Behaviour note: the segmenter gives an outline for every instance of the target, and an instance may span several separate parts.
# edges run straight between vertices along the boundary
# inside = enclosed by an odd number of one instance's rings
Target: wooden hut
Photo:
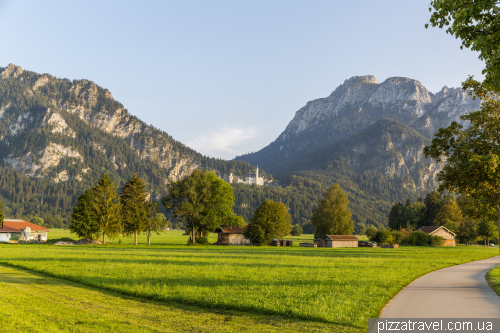
[[[419,231],[424,232],[432,236],[439,236],[443,238],[443,241],[442,246],[453,246],[457,245],[455,240],[456,234],[449,230],[443,226],[423,226],[416,231]]]
[[[231,227],[222,227],[216,230],[218,233],[218,239],[215,245],[251,245],[251,241],[244,237],[243,232],[247,230],[247,226],[242,227],[238,227],[236,224]]]
[[[358,247],[358,243],[359,239],[356,236],[352,235],[326,235],[325,237],[319,240],[315,241],[315,243],[319,247],[327,247],[331,248],[344,247]]]

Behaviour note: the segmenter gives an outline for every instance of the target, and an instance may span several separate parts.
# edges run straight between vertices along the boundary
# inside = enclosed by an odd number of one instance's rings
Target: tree
[[[93,210],[92,209],[93,194],[92,190],[87,190],[78,197],[76,205],[74,206],[71,218],[71,222],[70,231],[78,235],[78,237],[82,237],[86,238],[87,245],[89,239],[95,239],[99,236],[100,228]]]
[[[158,211],[157,203],[150,203],[149,208],[149,217],[145,225],[145,230],[147,234],[148,244],[149,246],[152,233],[154,232],[159,235],[162,230],[167,226],[168,226],[168,222],[163,214]]]
[[[44,224],[44,219],[40,217],[36,216],[30,219],[30,222],[40,226],[43,226]]]
[[[480,53],[479,58],[485,61],[485,68],[482,73],[485,74],[484,87],[499,94],[500,90],[500,34],[498,33],[500,24],[500,10],[497,0],[431,0],[429,11],[435,10],[431,15],[430,22],[432,26],[442,28],[446,26],[446,32],[462,40],[461,50],[465,47]]]
[[[478,235],[484,237],[485,243],[486,244],[484,245],[489,244],[490,239],[494,237],[497,233],[498,232],[497,227],[494,221],[486,219],[484,219],[479,222],[478,229],[477,231]]]
[[[465,129],[458,122],[453,122],[449,127],[439,129],[430,146],[425,147],[424,152],[427,158],[430,157],[440,164],[444,158],[447,162],[438,176],[440,183],[439,190],[460,194],[465,198],[464,208],[467,215],[471,217],[493,219],[500,225],[500,130],[500,101],[495,94],[488,91],[480,84],[470,78],[463,85],[464,89],[472,88],[473,98],[480,98],[482,102],[480,110],[461,116],[462,120],[470,122],[469,127]]]
[[[353,222],[351,219],[351,212],[347,207],[349,203],[347,196],[342,190],[338,184],[336,184],[328,189],[323,197],[320,201],[318,207],[312,216],[312,223],[315,228],[315,238],[322,238],[326,235],[350,235],[354,232]]]
[[[432,191],[434,192],[428,193],[424,201],[425,207],[425,211],[422,222],[420,226],[432,226],[436,217],[440,210],[442,205],[441,194],[436,191]]]
[[[123,234],[127,237],[134,233],[134,244],[137,245],[137,235],[145,229],[146,225],[150,219],[149,207],[150,203],[149,198],[150,195],[146,189],[146,184],[134,174],[132,178],[124,185],[120,198],[123,226]]]
[[[377,231],[378,231],[376,227],[372,225],[371,225],[367,227],[366,231],[366,235],[369,239],[373,241],[375,238]]]
[[[355,225],[355,231],[357,235],[365,235],[366,233],[366,225],[363,223],[359,223]]]
[[[175,218],[186,222],[186,226],[190,233],[190,237],[189,242],[193,244],[197,242],[204,242],[209,232],[222,225],[231,226],[235,224],[242,226],[245,224],[244,220],[233,213],[232,208],[234,204],[234,193],[231,185],[223,180],[219,179],[215,173],[204,170],[195,170],[190,176],[167,185],[168,194],[161,199],[162,203],[169,212],[173,212]]]
[[[378,244],[390,244],[393,242],[393,238],[391,232],[388,230],[380,230],[376,232],[374,239]]]
[[[273,238],[282,238],[289,234],[291,230],[291,217],[287,210],[287,208],[284,203],[265,200],[256,210],[244,234],[244,236],[254,244],[261,245],[266,245],[270,243]]]
[[[114,182],[106,172],[92,189],[93,200],[92,201],[92,213],[96,216],[96,220],[99,226],[99,231],[102,232],[103,244],[105,244],[105,234],[113,238],[119,235],[121,227],[121,206],[118,200],[117,193],[117,188],[114,184]]]
[[[477,240],[478,236],[478,225],[476,221],[472,219],[468,218],[466,218],[461,222],[457,235],[460,241],[465,243],[467,246],[469,242],[473,242]]]
[[[294,236],[301,236],[303,232],[303,230],[301,226],[297,224],[293,225],[293,226],[291,230],[291,235]]]
[[[448,225],[451,223],[455,224],[458,228],[463,218],[462,213],[456,201],[450,196],[445,198],[444,202],[434,220],[432,225],[439,226],[443,226]]]

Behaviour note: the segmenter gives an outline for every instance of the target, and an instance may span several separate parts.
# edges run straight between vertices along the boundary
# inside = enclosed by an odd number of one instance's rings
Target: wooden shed
[[[352,235],[326,235],[322,240],[321,238],[322,242],[317,242],[322,244],[317,246],[322,246],[331,248],[344,247],[358,247],[358,243],[359,239],[356,236]]]
[[[442,246],[453,246],[457,245],[455,240],[456,234],[449,230],[443,226],[423,226],[416,231],[419,231],[424,232],[432,236],[439,236],[443,238],[443,241]]]
[[[216,230],[218,233],[218,239],[215,245],[252,245],[249,239],[244,237],[243,232],[247,230],[247,226],[241,227],[235,225],[231,227],[222,227]]]

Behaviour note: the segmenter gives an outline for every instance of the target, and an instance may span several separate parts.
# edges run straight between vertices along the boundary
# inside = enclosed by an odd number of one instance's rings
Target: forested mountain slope
[[[231,172],[240,176],[253,171],[254,167],[245,162],[227,161],[206,157],[177,141],[164,132],[146,124],[128,112],[118,101],[114,100],[110,92],[91,81],[59,79],[47,74],[39,74],[25,70],[12,64],[0,69],[0,196],[7,217],[28,217],[32,215],[42,215],[52,226],[69,222],[68,217],[77,195],[94,184],[107,171],[119,184],[123,184],[135,173],[146,181],[155,198],[163,194],[166,183],[188,175],[197,168],[205,168],[223,175]]]

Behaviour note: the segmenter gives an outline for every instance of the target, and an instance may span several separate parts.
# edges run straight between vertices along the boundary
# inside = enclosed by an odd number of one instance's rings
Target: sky
[[[433,93],[445,86],[458,87],[470,74],[481,80],[484,65],[475,52],[460,49],[461,42],[438,28],[424,29],[430,15],[428,8],[430,0],[361,0],[349,1],[327,0],[281,0],[221,1],[217,0],[137,1],[51,1],[0,0],[0,68],[12,63],[27,70],[70,79],[88,79],[111,91],[115,99],[121,102],[130,113],[168,133],[175,139],[208,156],[225,159],[262,149],[277,138],[300,108],[310,100],[326,97],[348,78],[358,75],[374,75],[381,82],[390,77],[403,76],[418,80]]]

